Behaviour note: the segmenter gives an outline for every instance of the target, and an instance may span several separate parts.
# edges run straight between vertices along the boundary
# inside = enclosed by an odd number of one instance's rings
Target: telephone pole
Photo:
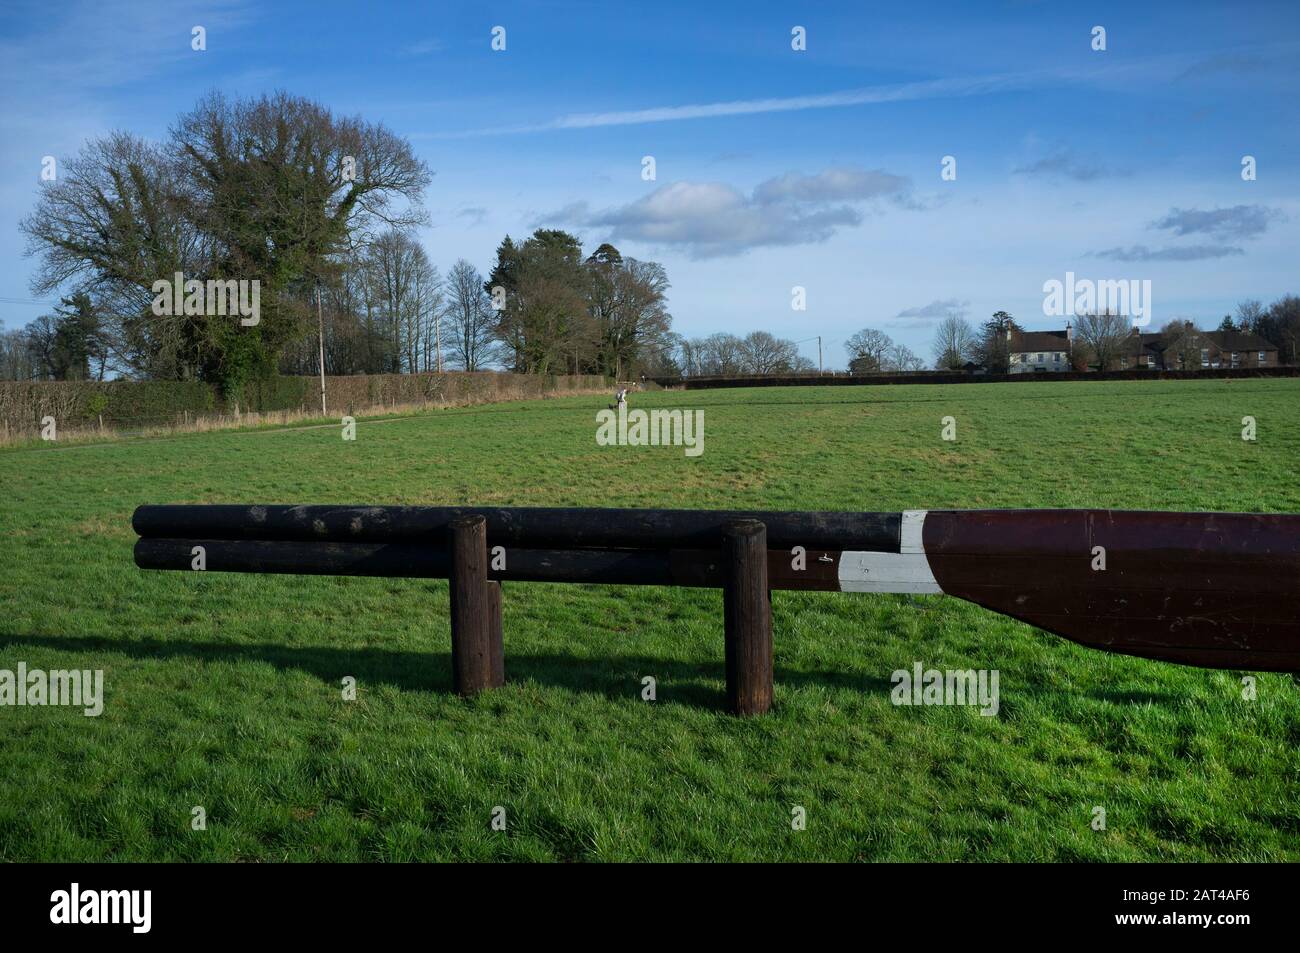
[[[436,372],[440,374],[443,372],[443,362],[440,341],[440,313],[435,312],[434,318],[435,322],[435,345],[436,359],[435,357]]]
[[[319,356],[320,378],[320,391],[322,415],[326,415],[327,411],[326,404],[326,394],[325,371],[323,313],[320,284],[318,280],[316,289],[317,293],[319,331]]]
[[[823,373],[822,348],[822,339],[820,335],[817,337],[818,342],[819,362],[818,360],[819,370],[819,375]]]

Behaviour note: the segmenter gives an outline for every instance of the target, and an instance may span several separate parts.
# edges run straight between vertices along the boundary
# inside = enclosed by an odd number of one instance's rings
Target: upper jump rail
[[[791,512],[655,509],[304,505],[146,505],[136,509],[132,524],[140,537],[359,543],[446,542],[453,520],[480,515],[487,519],[487,534],[494,543],[565,549],[576,548],[718,548],[724,526],[739,519],[756,519],[766,524],[768,545],[777,548],[800,545],[812,549],[899,552],[901,513]]]

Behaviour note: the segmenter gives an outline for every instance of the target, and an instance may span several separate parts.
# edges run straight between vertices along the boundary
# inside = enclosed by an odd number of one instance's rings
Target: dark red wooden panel
[[[1076,510],[1072,511],[930,511],[922,536],[932,572],[944,591],[1088,646],[1140,656],[1211,667],[1288,671],[1300,670],[1300,516],[1288,515]],[[1093,548],[1105,548],[1106,570],[1093,570]]]

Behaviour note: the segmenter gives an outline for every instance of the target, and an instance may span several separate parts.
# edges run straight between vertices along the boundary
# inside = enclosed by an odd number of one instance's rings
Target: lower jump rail
[[[1076,510],[907,511],[899,514],[501,508],[148,506],[136,511],[135,564],[145,569],[437,578],[452,580],[453,656],[457,690],[467,695],[503,683],[499,583],[552,582],[721,588],[725,593],[728,691],[733,711],[759,713],[771,704],[770,590],[947,593],[1093,648],[1203,667],[1277,671],[1300,671],[1300,515]]]

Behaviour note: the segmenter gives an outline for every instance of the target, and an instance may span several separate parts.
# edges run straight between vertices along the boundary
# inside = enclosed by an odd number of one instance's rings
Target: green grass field
[[[705,409],[705,449],[596,447],[594,411],[608,400],[588,397],[476,407],[360,424],[354,444],[334,428],[222,433],[0,451],[0,667],[104,669],[106,710],[96,719],[69,708],[0,708],[0,860],[1292,860],[1300,860],[1300,687],[1290,675],[1260,674],[1256,701],[1242,699],[1241,673],[1201,670],[1096,653],[946,596],[775,593],[776,707],[768,717],[740,720],[724,713],[721,598],[717,591],[515,584],[505,587],[506,687],[468,702],[451,696],[446,582],[142,572],[132,565],[131,511],[144,502],[272,502],[636,506],[875,510],[957,507],[1095,507],[1300,512],[1300,379],[754,389],[633,395],[634,405]],[[969,708],[892,706],[889,674],[919,661],[937,668],[999,669],[1002,710],[993,718]],[[941,417],[956,417],[958,441],[940,441]],[[1241,440],[1242,416],[1257,418],[1258,441]],[[641,700],[641,678],[658,679],[658,701]],[[358,700],[342,700],[343,677],[358,679]],[[207,830],[191,830],[193,807],[206,809]],[[791,829],[793,807],[806,809],[806,830]],[[489,825],[496,806],[506,809],[506,831]],[[1091,827],[1096,806],[1106,809],[1106,830]]]

